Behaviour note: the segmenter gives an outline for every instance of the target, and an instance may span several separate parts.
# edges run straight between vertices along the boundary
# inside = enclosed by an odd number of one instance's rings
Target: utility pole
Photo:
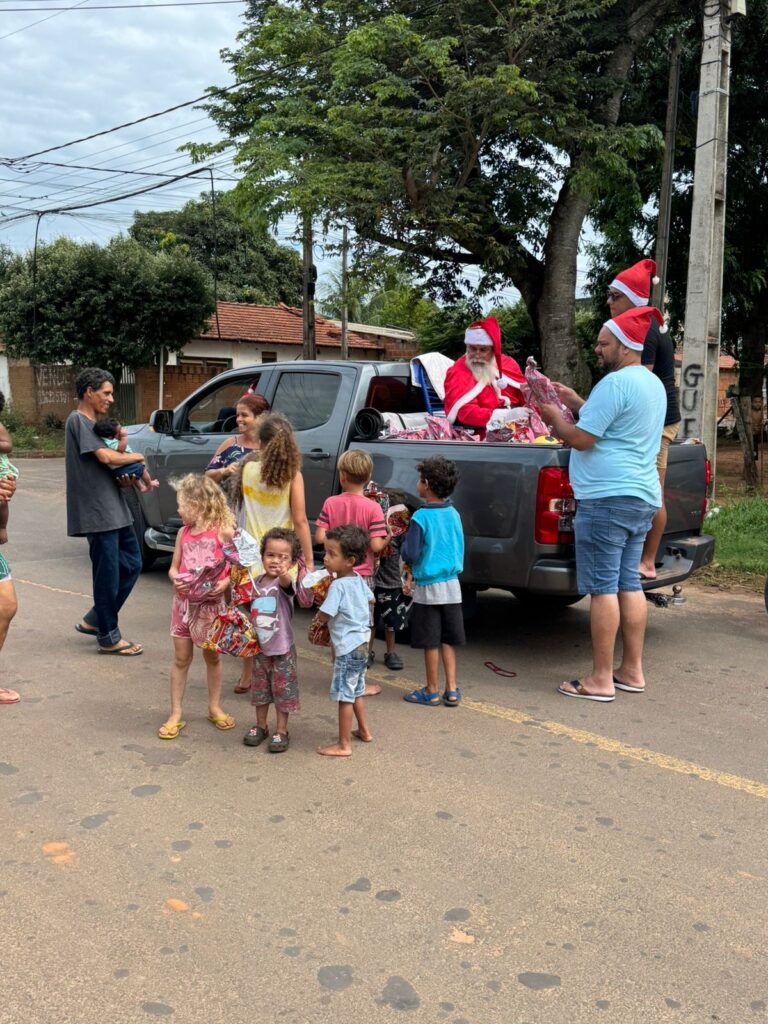
[[[678,110],[681,55],[679,38],[675,35],[670,42],[670,63],[664,140],[665,144],[657,226],[657,235],[655,251],[655,259],[659,284],[653,287],[651,299],[651,303],[663,312],[666,292],[667,270],[671,213],[671,205]]]
[[[686,438],[699,437],[704,442],[712,467],[714,480],[721,321],[726,182],[731,35],[730,20],[732,13],[745,13],[743,0],[703,0],[703,40],[700,73],[696,148],[685,317],[685,330],[680,394],[682,416],[681,435]]]
[[[315,316],[314,303],[316,272],[313,260],[313,241],[312,222],[310,213],[304,213],[303,220],[303,358],[313,360],[317,359],[315,333]]]
[[[348,332],[347,328],[348,314],[348,277],[347,268],[348,246],[348,227],[344,223],[342,231],[342,260],[341,283],[341,359],[344,360],[348,359]]]

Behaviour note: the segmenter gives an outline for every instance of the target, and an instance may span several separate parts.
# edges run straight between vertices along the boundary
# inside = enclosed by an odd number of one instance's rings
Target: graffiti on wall
[[[681,436],[686,437],[694,436],[697,432],[698,425],[701,421],[701,410],[704,400],[703,380],[705,376],[702,364],[692,363],[683,369],[680,395],[682,418]]]

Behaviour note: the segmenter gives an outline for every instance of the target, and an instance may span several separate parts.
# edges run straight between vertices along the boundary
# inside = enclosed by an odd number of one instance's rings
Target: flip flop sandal
[[[233,691],[236,694],[242,694],[250,692],[251,687],[249,686],[246,687],[236,686]]]
[[[404,667],[403,662],[399,655],[393,652],[394,653],[388,653],[384,655],[384,664],[386,668],[392,671],[401,671]]]
[[[404,695],[403,699],[408,703],[426,705],[424,706],[438,707],[440,704],[440,696],[438,692],[428,692],[425,687],[420,689],[416,689]]]
[[[290,738],[288,732],[282,733],[278,733],[274,733],[268,744],[268,751],[271,753],[283,752],[287,750],[290,742]]]
[[[619,680],[613,675],[613,680],[615,688],[628,693],[641,693],[645,692],[645,687],[637,687]]]
[[[461,691],[458,689],[450,691],[446,690],[442,695],[442,703],[448,707],[457,707],[461,700]]]
[[[164,723],[158,731],[158,737],[163,740],[171,740],[177,738],[186,725],[186,721],[181,721],[175,724]]]
[[[20,700],[20,696],[17,692],[7,688],[0,688],[0,705],[10,705],[18,703]]]
[[[259,726],[257,726],[250,729],[245,735],[243,739],[244,745],[252,747],[255,747],[259,745],[270,737],[269,731]]]
[[[226,731],[235,727],[236,723],[235,719],[231,715],[226,714],[219,716],[207,716],[209,722],[211,722],[215,727],[221,731]]]
[[[133,657],[143,654],[143,647],[139,644],[127,641],[123,646],[111,649],[103,647],[99,647],[99,654],[126,657]]]
[[[77,623],[74,628],[76,632],[88,636],[96,638],[98,634],[98,629],[93,629],[85,628],[79,623]]]
[[[578,679],[562,684],[558,689],[558,693],[566,697],[584,699],[599,702],[611,702],[615,699],[614,695],[605,695],[590,693],[584,689],[580,681]],[[572,690],[564,690],[562,686],[569,686],[573,688]]]

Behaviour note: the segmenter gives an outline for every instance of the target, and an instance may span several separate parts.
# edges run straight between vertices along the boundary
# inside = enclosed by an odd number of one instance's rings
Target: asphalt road
[[[65,538],[62,462],[21,461],[21,487],[12,505],[8,549],[21,607],[0,662],[3,681],[23,693],[20,705],[0,708],[0,1023],[5,1024],[131,1024],[164,1018],[184,1024],[448,1022],[452,1024],[579,1024],[583,1022],[757,1022],[767,1020],[766,917],[768,774],[765,752],[768,618],[758,595],[730,596],[687,587],[684,607],[651,611],[647,645],[648,694],[621,694],[611,706],[564,700],[554,689],[589,665],[587,602],[551,618],[533,616],[506,594],[481,594],[477,622],[458,665],[466,700],[458,710],[406,706],[402,689],[423,682],[419,655],[404,648],[405,672],[372,671],[385,690],[368,705],[374,744],[357,746],[351,759],[320,759],[314,748],[335,735],[327,658],[306,644],[307,613],[297,614],[303,711],[292,723],[292,748],[280,757],[242,746],[242,734],[252,720],[247,699],[231,694],[238,666],[227,664],[225,708],[237,716],[238,728],[220,734],[206,720],[201,660],[194,663],[185,707],[186,731],[173,743],[155,738],[167,708],[169,584],[162,568],[142,577],[121,619],[125,635],[147,646],[141,659],[106,659],[72,628],[88,604],[89,570],[85,541]],[[485,663],[517,674],[497,676]]]

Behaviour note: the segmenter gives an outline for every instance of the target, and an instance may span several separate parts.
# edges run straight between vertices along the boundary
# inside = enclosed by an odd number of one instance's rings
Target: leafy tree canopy
[[[464,354],[465,350],[464,336],[467,325],[474,320],[485,316],[472,300],[464,299],[443,308],[435,308],[417,331],[417,341],[421,352],[438,351],[454,359]],[[539,363],[541,356],[535,330],[524,302],[520,300],[512,305],[495,308],[489,313],[498,319],[501,330],[503,352],[516,359],[523,369],[528,356],[533,356]]]
[[[154,255],[133,240],[118,237],[103,247],[62,238],[38,248],[35,271],[31,254],[15,257],[6,263],[4,276],[0,284],[0,332],[11,355],[46,363],[71,362],[78,366],[99,365],[116,372],[123,366],[134,368],[153,363],[162,345],[176,352],[201,330],[215,307],[204,270],[186,254],[174,250]]]
[[[624,85],[638,48],[684,1],[676,0],[530,0],[501,5],[485,0],[414,3],[410,0],[332,0],[285,2],[251,0],[238,47],[223,55],[240,88],[229,92],[212,90],[208,109],[226,137],[220,145],[189,147],[200,158],[233,145],[246,178],[239,188],[243,203],[274,224],[288,212],[305,211],[329,223],[345,221],[353,225],[361,255],[379,246],[400,251],[405,268],[424,276],[447,298],[459,299],[462,266],[473,265],[483,269],[480,293],[513,283],[524,297],[549,371],[564,380],[577,378],[585,366],[575,335],[576,257],[581,229],[593,199],[611,190],[638,194],[629,161],[659,145],[659,133],[646,119],[618,124]]]
[[[216,277],[216,291],[220,299],[274,305],[282,302],[294,306],[301,304],[302,267],[299,255],[291,248],[277,243],[263,225],[249,220],[238,207],[231,193],[217,193],[213,198],[210,193],[202,193],[201,199],[188,202],[181,210],[137,212],[129,231],[130,236],[153,253],[177,251],[188,254],[204,267],[211,281]]]

